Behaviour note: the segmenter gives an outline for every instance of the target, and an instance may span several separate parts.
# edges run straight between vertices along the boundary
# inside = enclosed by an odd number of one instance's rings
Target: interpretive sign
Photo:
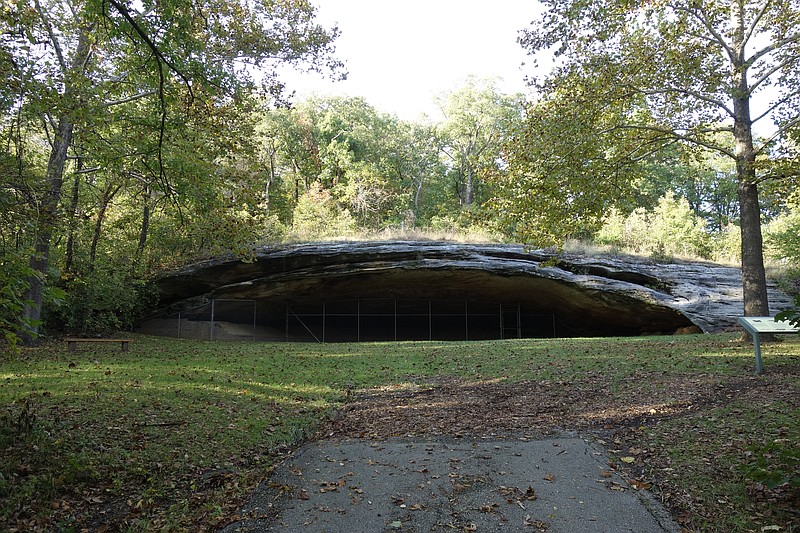
[[[755,370],[757,374],[763,373],[763,364],[761,354],[761,344],[760,334],[785,334],[798,333],[799,329],[788,321],[778,321],[772,317],[739,317],[738,322],[752,335],[755,352]]]

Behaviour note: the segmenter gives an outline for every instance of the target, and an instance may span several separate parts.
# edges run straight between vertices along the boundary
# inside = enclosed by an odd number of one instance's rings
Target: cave
[[[630,336],[712,331],[728,328],[737,313],[730,311],[741,298],[736,294],[738,269],[713,265],[675,262],[663,264],[637,258],[570,256],[551,252],[532,251],[514,245],[470,245],[446,243],[387,242],[383,243],[316,243],[263,249],[250,261],[219,257],[170,273],[157,281],[162,305],[138,325],[142,333],[220,340],[245,339],[263,341],[354,342],[363,341],[472,340],[522,338]]]

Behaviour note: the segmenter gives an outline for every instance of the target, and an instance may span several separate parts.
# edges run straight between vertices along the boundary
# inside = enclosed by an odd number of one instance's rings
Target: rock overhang
[[[211,300],[251,300],[261,302],[261,314],[272,314],[281,319],[288,317],[291,309],[320,305],[344,301],[453,301],[478,302],[485,307],[497,304],[502,322],[502,310],[516,307],[519,316],[551,315],[561,323],[557,336],[594,336],[668,334],[678,330],[711,332],[733,327],[741,305],[741,272],[737,268],[705,263],[676,262],[662,263],[626,256],[592,256],[531,250],[519,245],[484,245],[410,241],[313,243],[262,248],[249,263],[229,257],[199,263],[165,276],[158,281],[164,313],[174,313]],[[789,298],[771,286],[771,300],[779,306],[790,304]],[[480,313],[481,320],[494,320],[487,311]],[[469,322],[470,308],[466,303],[465,320]]]

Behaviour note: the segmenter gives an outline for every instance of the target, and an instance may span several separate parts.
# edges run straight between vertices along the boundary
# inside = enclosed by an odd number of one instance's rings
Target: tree
[[[293,230],[296,235],[307,240],[313,240],[338,237],[350,235],[355,228],[355,223],[349,211],[341,208],[332,196],[329,190],[323,188],[319,182],[314,182],[300,198],[294,211],[293,222]]]
[[[166,125],[172,113],[185,112],[201,118],[207,109],[233,104],[257,86],[252,74],[257,70],[263,73],[262,90],[277,98],[283,89],[274,70],[278,63],[309,64],[315,69],[337,69],[341,64],[332,57],[332,43],[338,30],[326,30],[314,23],[315,9],[305,0],[274,2],[269,0],[132,2],[125,0],[24,0],[4,4],[0,19],[0,71],[10,81],[1,94],[4,108],[26,114],[44,125],[39,137],[49,141],[49,156],[41,183],[34,187],[37,212],[30,266],[36,275],[30,277],[23,320],[30,324],[39,323],[53,237],[63,221],[60,207],[66,169],[80,155],[71,153],[74,138],[92,130],[94,125],[114,123],[116,110],[138,104],[146,116],[157,114],[153,152],[121,153],[118,157],[139,159],[151,172],[153,181],[170,197],[171,193],[164,157],[169,140]],[[35,326],[27,335],[29,340],[38,333]]]
[[[313,96],[288,109],[277,109],[263,114],[258,128],[260,144],[267,147],[265,155],[259,157],[270,162],[269,167],[274,170],[274,180],[284,184],[284,195],[294,183],[293,198],[289,203],[273,195],[270,199],[282,205],[295,204],[317,182],[344,209],[351,213],[361,229],[374,230],[397,224],[416,224],[420,217],[425,218],[429,211],[428,189],[445,173],[440,160],[440,143],[433,125],[402,122],[395,116],[379,112],[362,98],[353,97]],[[291,225],[290,217],[283,220]]]
[[[569,144],[561,130],[560,153],[572,170],[583,176],[584,183],[573,188],[589,200],[586,205],[588,215],[599,216],[616,188],[627,189],[634,173],[628,173],[642,158],[677,143],[713,151],[735,162],[742,242],[744,312],[747,316],[768,314],[758,187],[766,180],[784,178],[799,154],[787,135],[800,123],[800,2],[796,0],[667,0],[659,2],[632,2],[628,0],[545,0],[544,21],[524,31],[519,42],[533,54],[553,51],[558,67],[544,80],[535,80],[543,95],[524,134],[532,136],[530,129],[542,126],[541,111],[560,113],[564,105],[573,108],[566,114],[587,116],[591,119],[574,134],[591,136]],[[577,146],[593,147],[594,162],[574,155]],[[766,123],[762,139],[756,138],[753,127]],[[593,173],[591,180],[585,176],[588,169]],[[553,185],[546,175],[541,181]],[[511,149],[526,150],[518,144]],[[555,128],[555,117],[548,124]]]
[[[398,126],[397,134],[394,140],[391,159],[391,164],[398,179],[406,192],[404,206],[408,207],[409,213],[403,222],[409,222],[412,227],[417,227],[429,219],[431,212],[435,211],[436,198],[429,198],[434,196],[431,191],[436,181],[444,176],[445,172],[440,156],[441,150],[441,138],[437,134],[435,125],[427,123],[409,122],[401,122]]]
[[[440,128],[440,133],[444,140],[443,150],[459,179],[459,189],[462,206],[469,208],[475,201],[479,179],[489,171],[495,169],[501,158],[501,149],[514,122],[520,115],[519,101],[522,97],[503,95],[497,88],[492,80],[479,80],[471,77],[464,86],[450,93],[438,103],[445,119]]]

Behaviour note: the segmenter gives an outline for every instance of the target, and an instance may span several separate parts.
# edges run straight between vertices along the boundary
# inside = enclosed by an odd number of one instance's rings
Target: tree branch
[[[744,64],[745,68],[748,68],[764,56],[786,45],[794,43],[800,40],[800,33],[797,33],[784,39],[777,41],[762,49],[754,53]]]
[[[63,53],[61,46],[57,38],[50,22],[40,4],[39,0],[34,0],[36,11],[43,23],[45,27],[54,50],[62,73],[66,77],[68,72],[68,68]]]
[[[110,107],[137,100],[151,95],[158,94],[159,91],[155,90],[151,90],[134,95],[124,98],[112,101],[108,101],[103,103],[102,107]]]
[[[171,71],[183,80],[189,91],[191,97],[194,98],[194,96],[191,85],[191,80],[184,75],[161,51],[149,36],[146,31],[142,28],[129,12],[126,7],[116,0],[107,0],[126,20],[147,46],[156,57],[158,62],[168,66]]]
[[[768,107],[766,111],[754,119],[751,120],[751,123],[755,123],[763,119],[783,104],[792,99],[797,95],[792,94],[788,94]]]
[[[788,122],[777,129],[770,138],[765,141],[756,151],[756,155],[763,153],[775,140],[800,123],[800,116],[798,116]]]
[[[795,55],[790,57],[785,61],[774,66],[767,71],[767,72],[752,83],[750,89],[750,94],[760,85],[765,82],[776,72],[785,67],[795,66],[800,58],[798,55]]]
[[[703,147],[734,159],[736,158],[736,154],[730,150],[703,140],[689,134],[684,134],[675,129],[662,128],[651,126],[629,124],[627,125],[618,125],[600,132],[601,133],[609,133],[617,129],[627,129],[645,131],[661,134],[665,136],[674,138],[674,139]],[[718,128],[707,129],[699,130],[698,133],[711,133],[721,131],[729,131],[728,129]]]
[[[161,113],[158,140],[157,157],[159,170],[158,175],[165,191],[171,190],[166,183],[163,159],[163,148],[165,137],[167,110],[164,93],[165,82],[164,65],[182,79],[188,90],[190,99],[194,99],[191,82],[170,60],[166,58],[159,48],[133,17],[125,6],[116,0],[107,0],[125,19],[139,36],[155,57],[159,78],[158,93],[161,106]]]
[[[753,35],[760,21],[763,16],[768,10],[771,4],[772,4],[772,0],[766,0],[762,8],[759,12],[753,19],[749,27],[746,32],[744,42],[749,42]]]
[[[712,24],[708,22],[701,12],[699,12],[697,8],[687,8],[676,6],[673,8],[677,11],[682,11],[686,12],[691,16],[699,21],[713,37],[713,40],[717,42],[725,51],[731,60],[735,61],[736,52],[728,44],[723,37]]]
[[[691,97],[703,101],[721,109],[728,115],[733,118],[734,116],[733,110],[730,109],[724,102],[698,92],[687,89],[681,89],[672,87],[668,87],[664,89],[655,89],[651,90],[647,89],[643,89],[630,85],[623,85],[633,91],[646,96],[653,96],[661,94],[677,94]]]

